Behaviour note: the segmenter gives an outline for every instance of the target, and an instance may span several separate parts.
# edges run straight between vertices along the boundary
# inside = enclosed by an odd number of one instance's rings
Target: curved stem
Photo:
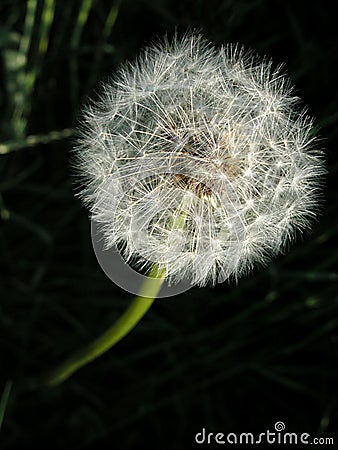
[[[141,287],[139,294],[124,313],[117,321],[116,323],[109,328],[89,345],[66,360],[49,373],[43,379],[43,384],[52,385],[56,385],[62,382],[69,377],[76,371],[83,366],[89,363],[108,350],[133,329],[150,308],[160,290],[164,280],[165,274],[165,269],[159,270],[157,265],[154,265],[144,283]]]

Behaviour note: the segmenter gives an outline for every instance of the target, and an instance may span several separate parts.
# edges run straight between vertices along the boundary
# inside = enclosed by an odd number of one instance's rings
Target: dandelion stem
[[[121,317],[109,328],[89,345],[63,362],[43,378],[43,384],[51,386],[58,385],[69,377],[76,371],[110,349],[133,329],[150,308],[161,288],[165,275],[165,270],[161,269],[155,264],[149,273],[141,288],[139,293]]]

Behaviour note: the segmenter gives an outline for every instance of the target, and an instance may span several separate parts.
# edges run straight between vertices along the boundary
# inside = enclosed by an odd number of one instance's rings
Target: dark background
[[[236,433],[273,431],[276,420],[285,422],[287,431],[335,438],[335,445],[317,448],[338,448],[338,389],[337,196],[333,180],[337,178],[338,96],[337,82],[338,38],[335,12],[328,1],[215,0],[211,1],[125,0],[121,3],[104,0],[69,1],[65,0],[0,0],[1,119],[0,160],[0,265],[0,398],[4,390],[1,410],[5,414],[0,432],[0,449],[139,449],[144,448],[185,450],[196,447],[193,436],[204,427],[211,432]],[[146,43],[166,32],[183,31],[190,27],[199,28],[214,43],[238,42],[272,58],[276,64],[283,62],[301,97],[314,117],[327,155],[328,171],[322,215],[311,231],[265,269],[258,270],[235,285],[222,284],[213,289],[193,289],[174,298],[158,300],[138,327],[112,350],[80,371],[59,387],[30,389],[28,381],[88,342],[116,320],[133,297],[116,287],[101,271],[92,250],[87,212],[75,197],[69,163],[72,130],[80,107],[101,79],[111,74],[119,63],[133,58]],[[13,383],[6,407],[4,402]]]

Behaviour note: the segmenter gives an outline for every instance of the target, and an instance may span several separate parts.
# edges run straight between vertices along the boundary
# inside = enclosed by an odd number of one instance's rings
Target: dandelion
[[[155,263],[165,270],[168,281],[177,282],[187,278],[193,285],[201,286],[239,277],[253,268],[255,263],[262,264],[284,249],[297,230],[306,230],[315,216],[318,196],[319,179],[324,171],[321,152],[315,147],[311,119],[298,106],[298,98],[293,95],[289,80],[281,74],[280,68],[273,70],[271,61],[257,59],[253,54],[231,45],[216,50],[198,34],[190,34],[147,48],[134,63],[121,68],[113,79],[105,85],[100,100],[86,109],[82,125],[82,134],[77,151],[79,170],[85,181],[81,196],[90,209],[94,220],[102,225],[106,248],[123,243],[123,253],[127,262],[136,261],[139,266],[150,267]],[[183,229],[170,229],[170,218],[182,209],[186,218]]]
[[[164,277],[173,283],[188,279],[192,285],[201,286],[238,278],[252,269],[255,264],[266,264],[271,257],[284,250],[297,233],[308,229],[316,214],[320,190],[320,180],[325,170],[322,156],[312,132],[312,120],[300,106],[289,80],[282,74],[280,67],[273,69],[272,62],[232,45],[216,49],[197,33],[189,33],[182,37],[148,47],[134,63],[126,65],[105,85],[99,101],[88,105],[82,117],[81,132],[76,150],[76,166],[82,180],[81,197],[90,210],[92,217],[102,227],[106,248],[119,245],[126,261],[150,271],[150,277],[130,307],[114,325],[86,349],[75,355],[52,372],[47,379],[48,384],[56,384],[112,346],[132,329],[154,301]]]

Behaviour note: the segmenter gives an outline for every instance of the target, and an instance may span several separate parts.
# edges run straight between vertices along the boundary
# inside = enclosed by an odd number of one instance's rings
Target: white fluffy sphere
[[[123,243],[124,258],[149,268],[154,262],[166,270],[167,278],[174,283],[186,278],[194,285],[204,285],[238,277],[252,268],[255,263],[265,263],[274,255],[282,251],[298,230],[306,230],[316,214],[321,175],[325,172],[321,151],[317,149],[312,133],[312,121],[300,107],[288,80],[278,69],[272,70],[270,61],[260,60],[254,55],[232,46],[215,49],[198,34],[192,33],[147,48],[134,63],[121,68],[113,79],[104,85],[100,100],[86,107],[81,124],[81,132],[76,149],[77,167],[83,179],[81,196],[90,209],[94,220],[101,224],[107,248]]]

